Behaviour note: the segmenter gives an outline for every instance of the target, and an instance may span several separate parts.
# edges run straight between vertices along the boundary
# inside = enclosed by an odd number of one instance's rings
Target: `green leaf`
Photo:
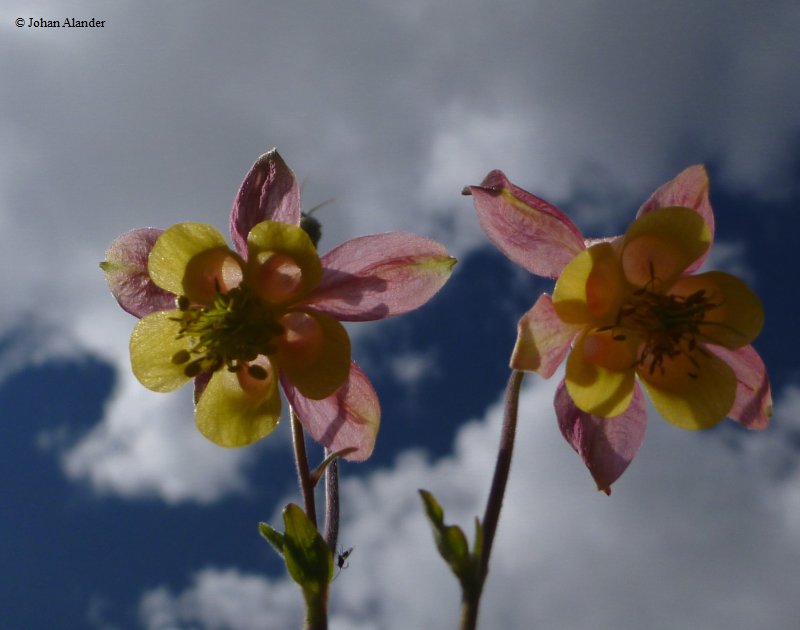
[[[421,488],[419,492],[423,501],[428,517],[434,527],[442,526],[443,522],[444,513],[439,503],[431,493]]]
[[[475,549],[471,554],[466,537],[461,529],[455,525],[445,525],[444,520],[444,512],[441,506],[432,494],[425,490],[419,490],[425,508],[426,514],[432,526],[435,543],[440,554],[450,567],[465,591],[472,590],[479,581],[480,551],[483,542],[482,527],[476,518],[476,530]]]
[[[474,557],[480,559],[483,552],[483,542],[484,538],[483,533],[483,528],[481,523],[478,517],[475,517],[475,535],[473,549],[472,553]]]
[[[259,528],[260,534],[269,542],[278,554],[282,557],[284,556],[285,535],[282,533],[276,530],[270,525],[264,522],[259,522]]]
[[[311,597],[318,597],[326,593],[328,584],[333,574],[333,555],[327,544],[303,510],[295,504],[290,504],[282,511],[285,525],[285,533],[283,545],[283,552],[290,575],[301,587],[307,600]]]
[[[310,473],[310,478],[313,486],[315,487],[330,464],[336,459],[347,455],[358,450],[356,447],[346,447],[348,448],[341,449],[329,455]]]

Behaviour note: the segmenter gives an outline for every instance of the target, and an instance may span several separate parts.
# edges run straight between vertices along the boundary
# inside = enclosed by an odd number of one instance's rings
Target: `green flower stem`
[[[319,593],[313,596],[304,593],[306,605],[306,616],[304,630],[328,630],[327,600],[327,587],[324,593]]]
[[[464,590],[462,595],[461,618],[461,630],[474,630],[477,626],[479,603],[485,581],[488,574],[489,560],[497,527],[511,465],[517,422],[519,394],[525,373],[513,370],[509,379],[506,390],[504,417],[496,466],[483,520],[483,541],[479,579],[475,589]]]
[[[324,532],[323,537],[330,548],[332,553],[335,554],[338,540],[339,518],[339,495],[338,472],[338,461],[334,460],[327,466],[325,474],[325,490],[326,506]],[[325,449],[325,458],[330,454],[329,450]]]
[[[303,430],[294,409],[290,408],[290,416],[293,442],[298,481],[303,498],[305,512],[312,524],[316,527],[317,523],[314,489],[314,485],[311,479],[305,445],[305,439]]]

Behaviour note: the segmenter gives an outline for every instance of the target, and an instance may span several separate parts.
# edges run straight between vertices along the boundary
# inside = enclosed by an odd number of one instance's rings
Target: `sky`
[[[127,346],[134,319],[118,308],[97,266],[110,242],[128,229],[202,220],[225,232],[232,199],[256,157],[275,146],[303,184],[304,208],[331,200],[317,215],[323,223],[322,252],[358,235],[403,229],[436,239],[460,260],[450,281],[430,303],[406,317],[349,327],[356,357],[381,397],[383,420],[373,458],[362,464],[342,464],[342,545],[355,549],[330,593],[332,629],[455,628],[458,586],[435,549],[416,489],[428,488],[469,535],[489,490],[516,321],[551,284],[515,267],[489,244],[462,189],[494,169],[566,211],[588,237],[621,233],[650,192],[689,165],[707,164],[718,238],[707,266],[742,275],[763,300],[767,325],[755,345],[768,365],[776,409],[769,429],[747,433],[729,421],[703,433],[683,432],[660,419],[651,406],[645,445],[608,497],[598,491],[582,463],[558,433],[551,400],[560,374],[547,381],[530,374],[523,385],[517,446],[480,618],[483,628],[784,630],[797,627],[800,553],[800,372],[796,359],[793,238],[800,199],[800,5],[794,1],[641,3],[633,0],[406,2],[77,2],[5,2],[0,10],[0,235],[5,272],[0,283],[0,627],[26,628],[281,630],[300,626],[301,595],[257,530],[259,520],[281,525],[281,507],[298,500],[287,423],[254,447],[226,451],[207,442],[194,428],[190,391],[156,395],[131,375]],[[106,20],[102,29],[30,28],[30,20],[69,18]]]

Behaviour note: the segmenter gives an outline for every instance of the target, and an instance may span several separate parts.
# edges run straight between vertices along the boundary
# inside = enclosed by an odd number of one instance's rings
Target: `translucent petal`
[[[398,315],[417,308],[428,301],[443,285],[449,277],[456,261],[440,243],[404,231],[356,238],[346,242],[322,257],[323,275],[320,284],[303,303],[345,321],[369,321]]]
[[[554,402],[559,427],[565,439],[580,456],[589,470],[597,485],[598,489],[610,495],[610,487],[625,471],[639,450],[645,435],[647,416],[644,398],[640,387],[635,383],[632,401],[626,410],[620,415],[608,418],[588,414],[574,404],[562,380],[556,391]]]
[[[628,281],[639,287],[649,285],[657,291],[667,289],[677,277],[708,250],[711,242],[710,230],[698,213],[688,208],[678,207],[659,208],[641,216],[628,227],[623,239],[621,260],[625,275]]]
[[[737,382],[735,401],[727,415],[750,430],[762,430],[768,426],[773,410],[770,381],[763,361],[753,346],[748,345],[734,350],[712,345],[709,350],[719,357],[732,368],[736,376]]]
[[[586,335],[582,335],[578,340],[568,358],[565,382],[571,398],[580,409],[587,413],[604,417],[618,416],[628,408],[633,395],[635,372],[633,368],[622,370],[612,370],[592,362],[588,359],[585,349]]]
[[[256,290],[269,284],[269,278],[264,278],[263,274],[269,271],[269,257],[274,254],[283,254],[300,268],[301,275],[297,291],[290,301],[297,301],[307,294],[318,285],[322,276],[322,268],[317,251],[307,234],[297,226],[271,221],[263,221],[255,226],[250,232],[248,238],[249,255],[247,264],[248,284]]]
[[[174,225],[161,234],[153,247],[148,260],[148,272],[153,281],[160,287],[177,295],[185,294],[184,280],[187,268],[192,259],[203,252],[216,249],[227,249],[225,239],[215,228],[208,224],[187,222]]]
[[[281,402],[274,370],[270,371],[269,377],[262,388],[256,388],[256,393],[248,393],[241,387],[239,375],[222,368],[214,373],[200,396],[195,413],[195,421],[200,432],[213,443],[226,447],[239,447],[246,446],[268,435],[278,424],[281,411]]]
[[[380,423],[381,410],[377,396],[369,380],[355,363],[351,362],[349,374],[344,384],[332,395],[321,400],[311,400],[302,396],[287,378],[282,374],[281,380],[286,396],[304,428],[315,441],[332,451],[336,451],[346,448],[357,448],[343,458],[349,461],[363,461],[369,457],[373,450]]]
[[[720,422],[731,411],[735,398],[737,380],[734,372],[727,364],[715,355],[700,347],[690,358],[684,352],[673,358],[663,357],[663,370],[657,367],[651,372],[649,364],[638,369],[638,373],[657,410],[666,420],[682,428],[692,430],[709,428]]]
[[[248,254],[247,240],[250,230],[260,222],[270,220],[297,226],[300,222],[301,214],[300,190],[293,173],[283,160],[275,148],[258,158],[246,176],[235,199],[230,216],[230,232],[236,251],[244,257]]]
[[[674,178],[657,189],[651,196],[640,208],[636,218],[660,208],[675,206],[680,206],[692,209],[700,215],[708,227],[712,243],[715,229],[713,211],[709,201],[709,182],[706,170],[703,165],[695,165],[685,169]],[[687,273],[699,269],[708,254],[707,251],[685,269]]]
[[[549,378],[565,358],[572,341],[580,330],[579,326],[564,323],[556,314],[550,295],[542,294],[531,309],[519,320],[517,338],[509,366],[517,370],[538,372],[543,378]]]
[[[276,359],[280,368],[304,397],[317,400],[331,396],[347,379],[350,367],[351,349],[349,337],[341,323],[328,315],[308,310],[304,312],[318,324],[322,338],[318,350],[312,354],[295,352],[293,346],[284,338],[279,339]]]
[[[146,316],[138,322],[134,328],[130,341],[130,350],[132,370],[139,381],[146,387],[154,391],[165,392],[173,391],[191,379],[184,373],[185,365],[176,363],[172,360],[176,353],[190,349],[191,342],[187,339],[176,339],[181,324],[172,318],[180,318],[181,312],[177,310],[159,311]]]
[[[159,287],[153,282],[148,273],[148,258],[154,244],[163,231],[155,228],[143,228],[130,231],[115,239],[106,251],[105,259],[100,265],[105,274],[110,290],[122,308],[136,317],[142,317],[155,311],[172,309],[175,305],[175,295]]]
[[[480,224],[492,243],[511,260],[534,274],[554,278],[558,276],[566,264],[579,252],[584,249],[583,235],[565,213],[547,202],[512,184],[500,170],[489,173],[480,186],[472,186],[465,189],[465,194],[472,194]]]
[[[556,283],[553,295],[553,304],[556,312],[563,322],[577,324],[591,323],[598,325],[613,324],[629,288],[625,280],[619,261],[612,245],[604,242],[596,244],[581,252],[564,268]]]
[[[700,329],[704,340],[712,344],[732,348],[745,346],[755,339],[763,327],[764,315],[760,300],[746,284],[734,276],[723,272],[714,271],[680,278],[669,289],[669,294],[687,297],[701,291],[706,299],[718,306],[707,311]]]

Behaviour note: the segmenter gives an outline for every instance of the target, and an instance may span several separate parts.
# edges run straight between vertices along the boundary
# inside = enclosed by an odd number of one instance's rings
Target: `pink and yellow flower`
[[[705,260],[713,240],[714,220],[708,197],[708,180],[704,167],[695,165],[658,189],[639,211],[623,236],[589,242],[561,210],[510,183],[501,171],[492,171],[481,185],[465,190],[473,195],[480,222],[492,242],[511,259],[533,273],[557,279],[553,295],[543,294],[521,319],[510,367],[550,377],[566,357],[566,373],[556,392],[555,405],[561,432],[586,463],[600,489],[607,492],[634,457],[645,435],[646,413],[640,382],[663,418],[684,429],[710,428],[729,416],[751,430],[765,428],[771,413],[770,387],[763,361],[750,344],[763,328],[763,311],[757,297],[739,278],[717,271],[693,274]]]
[[[340,322],[376,320],[411,311],[428,301],[447,280],[455,261],[439,243],[409,233],[391,233],[351,239],[320,258],[308,234],[300,226],[301,212],[299,188],[292,172],[274,150],[260,157],[247,175],[234,202],[229,223],[234,249],[214,227],[200,223],[180,223],[164,231],[148,228],[127,232],[112,243],[102,265],[111,289],[123,309],[140,318],[131,336],[130,349],[133,372],[143,385],[154,391],[169,392],[195,379],[196,423],[203,436],[222,446],[237,447],[255,442],[274,430],[282,412],[279,385],[310,436],[331,450],[354,449],[345,458],[355,461],[366,459],[372,453],[380,420],[380,405],[369,380],[351,359],[349,336]]]

